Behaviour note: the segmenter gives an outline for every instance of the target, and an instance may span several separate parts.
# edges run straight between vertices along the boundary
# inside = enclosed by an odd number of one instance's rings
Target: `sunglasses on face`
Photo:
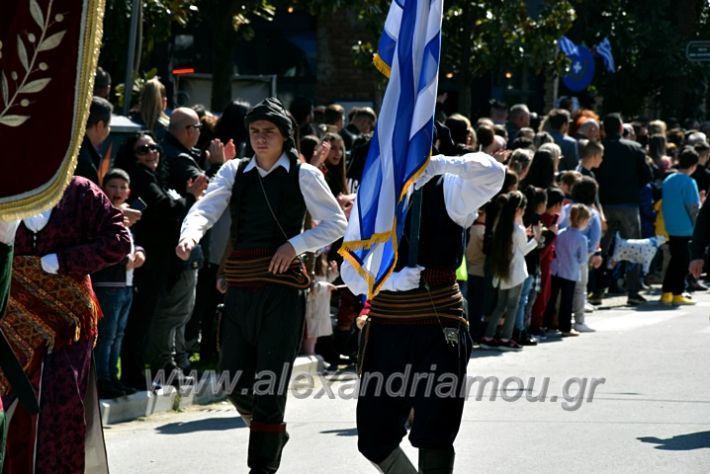
[[[135,154],[138,155],[145,155],[152,152],[158,152],[160,151],[160,147],[156,144],[146,144],[144,145],[138,146],[135,150]]]

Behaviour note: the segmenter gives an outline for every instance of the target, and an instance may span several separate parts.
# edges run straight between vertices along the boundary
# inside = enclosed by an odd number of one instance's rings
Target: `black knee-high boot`
[[[453,473],[455,454],[454,447],[449,447],[451,448],[439,449],[419,448],[419,474],[448,474]]]
[[[248,448],[248,464],[251,474],[271,474],[277,472],[280,464],[282,451],[289,438],[285,423],[277,423],[275,424],[252,421],[250,427],[250,434]]]

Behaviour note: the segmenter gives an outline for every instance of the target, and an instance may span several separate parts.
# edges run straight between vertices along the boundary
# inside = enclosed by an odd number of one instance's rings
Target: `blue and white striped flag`
[[[558,45],[561,52],[562,52],[567,56],[574,56],[578,55],[578,47],[570,39],[563,35],[558,41]]]
[[[369,298],[374,297],[394,270],[397,260],[398,243],[403,231],[414,181],[422,174],[429,161],[431,150],[438,82],[443,8],[443,0],[393,0],[386,21],[383,34],[374,60],[375,64],[389,79],[358,192],[340,253],[354,267],[358,274],[367,284]]]
[[[607,36],[596,45],[596,51],[601,57],[604,63],[607,70],[612,73],[616,72],[615,64],[612,51],[610,42]]]

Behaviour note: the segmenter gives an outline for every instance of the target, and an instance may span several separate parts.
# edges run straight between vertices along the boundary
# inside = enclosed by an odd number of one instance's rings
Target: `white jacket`
[[[502,289],[509,289],[514,287],[523,283],[528,276],[526,263],[524,257],[538,245],[537,240],[533,239],[528,240],[525,228],[519,224],[514,224],[512,248],[511,270],[508,279],[501,279],[494,275],[493,278],[493,286]]]

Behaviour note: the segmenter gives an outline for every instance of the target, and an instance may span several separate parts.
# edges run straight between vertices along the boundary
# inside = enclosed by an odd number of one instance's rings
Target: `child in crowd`
[[[330,308],[331,294],[336,288],[332,283],[339,275],[337,263],[332,261],[328,264],[327,257],[327,252],[322,252],[316,256],[315,263],[315,275],[314,280],[306,299],[306,336],[304,340],[304,352],[308,355],[314,355],[316,342],[319,337],[328,336],[332,335],[333,331],[330,313]]]
[[[697,152],[691,147],[684,147],[680,153],[678,163],[678,171],[664,179],[662,193],[662,210],[666,229],[669,236],[670,259],[663,281],[661,303],[669,305],[694,305],[695,301],[684,295],[686,277],[690,260],[689,245],[700,206],[700,198],[696,182],[690,177],[696,170],[699,159]]]
[[[598,269],[601,265],[602,261],[600,244],[601,238],[601,216],[594,207],[594,200],[598,193],[598,185],[593,178],[584,176],[573,188],[571,196],[575,204],[582,204],[588,207],[591,214],[590,224],[582,232],[588,240],[588,253],[589,257],[580,268],[580,277],[575,286],[573,308],[575,323],[574,329],[578,332],[592,332],[595,331],[585,324],[585,313],[587,309],[587,299],[589,276],[589,268]],[[560,219],[560,227],[565,228],[570,226],[570,211],[574,205],[567,205],[563,209]],[[594,310],[590,305],[589,309]]]
[[[581,148],[580,155],[581,155],[580,162],[576,170],[584,177],[590,177],[596,180],[596,176],[593,170],[599,167],[603,161],[604,147],[599,141],[586,140],[584,144]],[[598,212],[602,224],[602,228],[605,229],[606,223],[606,218],[600,201],[598,189],[594,201],[594,207]]]
[[[528,276],[524,257],[537,246],[540,235],[540,228],[536,226],[534,238],[529,241],[522,220],[527,201],[524,195],[517,190],[500,196],[501,205],[491,244],[491,251],[489,256],[493,275],[493,286],[498,288],[498,294],[496,307],[488,317],[484,336],[481,340],[480,346],[485,349],[518,350],[523,348],[512,337],[520,296],[524,281]],[[505,315],[505,321],[499,339],[494,339],[500,319]]]
[[[586,140],[580,151],[581,152],[580,161],[576,170],[578,172],[583,176],[587,176],[595,178],[594,172],[593,170],[599,167],[603,160],[604,147],[601,143],[594,141]]]
[[[571,319],[575,286],[581,277],[580,268],[588,261],[588,241],[582,232],[588,225],[592,215],[589,210],[584,204],[573,204],[570,210],[570,226],[560,231],[556,240],[556,256],[552,263],[552,289],[547,309],[548,317],[554,312],[556,298],[560,294],[560,302],[558,314],[558,325],[563,337],[580,335],[571,326]]]
[[[131,251],[126,260],[118,264],[104,269],[91,275],[92,284],[104,316],[98,321],[98,336],[94,353],[96,363],[97,385],[99,397],[103,399],[110,399],[134,393],[135,390],[122,384],[118,379],[118,359],[121,351],[124,332],[133,299],[133,270],[142,266],[145,261],[144,249],[135,246],[131,234]],[[103,180],[103,190],[116,208],[124,207],[130,194],[130,176],[123,170],[117,168],[108,171]]]
[[[508,168],[517,174],[520,181],[525,179],[534,155],[534,151],[528,148],[520,148],[513,151],[508,164]]]
[[[540,273],[540,250],[544,245],[545,237],[542,233],[539,245],[526,255],[525,259],[528,276],[524,282],[518,307],[514,334],[514,338],[520,345],[537,345],[537,340],[529,334],[530,315],[534,301],[539,291]],[[523,225],[526,229],[528,236],[532,236],[536,227],[543,228],[540,216],[546,211],[547,195],[544,189],[531,186],[524,190],[528,202],[523,219]]]
[[[565,197],[562,205],[566,205],[572,202],[571,195],[571,190],[575,183],[581,179],[582,175],[578,172],[569,170],[561,173],[558,178],[559,182],[558,181],[559,188],[564,194]]]
[[[557,223],[563,206],[564,194],[557,188],[550,188],[546,190],[547,196],[547,209],[540,217],[544,227],[550,231],[545,247],[540,251],[540,291],[534,303],[531,316],[530,330],[531,334],[544,337],[545,333],[543,328],[545,323],[544,318],[546,308],[550,299],[551,283],[551,278],[550,269],[555,252],[555,236],[557,233],[558,227]]]
[[[483,250],[483,242],[485,233],[486,221],[486,216],[485,207],[478,210],[478,216],[471,227],[469,233],[469,240],[466,252],[466,257],[468,276],[467,298],[468,304],[469,328],[473,340],[478,342],[482,336],[484,317],[484,306],[486,295],[485,272],[486,256]]]

